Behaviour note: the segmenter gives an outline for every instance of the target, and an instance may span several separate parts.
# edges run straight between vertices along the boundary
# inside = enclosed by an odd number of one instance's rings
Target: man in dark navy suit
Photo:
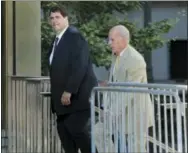
[[[95,86],[97,86],[97,80],[92,67],[92,63],[89,56],[89,50],[88,45],[86,41],[80,33],[75,27],[69,26],[68,17],[66,12],[63,8],[55,7],[50,10],[50,21],[52,28],[56,31],[56,36],[52,43],[52,45],[49,54],[50,76],[51,84],[51,104],[53,112],[57,114],[57,127],[58,133],[64,149],[66,153],[77,153],[79,148],[82,153],[91,153],[91,135],[90,104],[89,100],[92,89]]]

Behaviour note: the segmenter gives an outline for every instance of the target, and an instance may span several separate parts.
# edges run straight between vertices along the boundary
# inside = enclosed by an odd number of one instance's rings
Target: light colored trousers
[[[112,138],[112,134],[108,134],[108,132],[105,136],[105,141],[104,138],[104,130],[107,130],[103,128],[105,127],[104,126],[102,122],[98,122],[95,126],[95,144],[99,153],[107,152],[111,152],[116,153],[118,152],[118,147],[113,142]],[[146,146],[147,140],[145,136],[147,135],[145,134],[140,137],[140,136],[138,133],[137,136],[135,136],[131,137],[131,134],[127,134],[127,138],[128,146],[126,146],[126,142],[124,146],[125,148],[124,150],[128,150],[126,149],[127,147],[129,152],[147,152],[146,150]]]

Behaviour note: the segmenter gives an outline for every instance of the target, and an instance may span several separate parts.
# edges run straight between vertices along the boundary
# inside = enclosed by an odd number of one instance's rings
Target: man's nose
[[[57,22],[57,18],[53,18],[52,22],[55,23]]]

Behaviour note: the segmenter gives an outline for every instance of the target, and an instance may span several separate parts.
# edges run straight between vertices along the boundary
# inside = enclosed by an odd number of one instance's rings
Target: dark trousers
[[[78,148],[80,149],[82,153],[91,153],[91,125],[90,114],[90,110],[83,110],[85,111],[76,112],[71,114],[59,116],[57,116],[57,128],[60,139],[63,147],[65,151],[65,153],[78,153]]]

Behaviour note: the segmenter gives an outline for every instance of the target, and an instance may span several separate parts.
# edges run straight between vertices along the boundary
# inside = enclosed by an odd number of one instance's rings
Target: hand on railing
[[[108,86],[108,81],[104,80],[106,81],[99,81],[98,85],[103,87]]]

